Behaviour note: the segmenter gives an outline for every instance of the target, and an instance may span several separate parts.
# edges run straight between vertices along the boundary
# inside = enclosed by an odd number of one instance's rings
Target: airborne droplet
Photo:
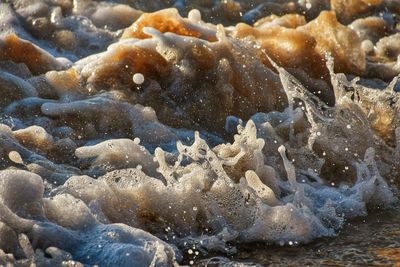
[[[133,82],[138,85],[141,85],[144,81],[144,75],[140,73],[135,73],[133,76]]]

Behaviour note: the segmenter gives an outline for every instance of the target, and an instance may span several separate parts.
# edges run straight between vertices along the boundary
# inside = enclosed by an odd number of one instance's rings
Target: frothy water
[[[343,241],[341,230],[349,229],[346,223],[368,215],[369,211],[390,209],[396,205],[400,155],[399,68],[398,24],[386,17],[399,11],[393,1],[372,1],[365,10],[349,5],[344,12],[337,1],[331,1],[330,6],[312,2],[292,4],[288,0],[274,5],[255,0],[253,6],[241,1],[213,1],[214,9],[197,3],[173,2],[176,8],[147,13],[167,6],[138,1],[126,3],[83,1],[16,1],[0,4],[1,39],[0,50],[0,264],[75,265],[122,266],[165,266],[218,264],[235,266],[235,262],[251,257],[256,265],[280,263],[257,256],[264,250],[276,251],[284,257],[288,247],[304,248],[304,256],[320,244]],[[255,22],[253,26],[241,23],[231,27],[207,23],[203,19],[214,23]],[[375,252],[391,260],[394,253],[381,248]],[[385,34],[377,30],[382,23],[387,26]],[[366,14],[380,14],[367,21]],[[223,10],[219,18],[214,17],[216,10]],[[256,254],[247,251],[258,246]],[[293,261],[304,262],[299,256]],[[384,6],[387,13],[379,13]]]

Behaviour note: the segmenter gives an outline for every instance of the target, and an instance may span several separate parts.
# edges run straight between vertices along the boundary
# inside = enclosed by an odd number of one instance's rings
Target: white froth
[[[189,11],[188,19],[179,20],[185,26],[199,32],[205,38],[201,39],[161,32],[153,28],[144,28],[143,32],[152,37],[144,40],[132,39],[117,42],[105,49],[111,40],[108,33],[94,26],[120,29],[131,24],[133,18],[141,13],[124,5],[110,4],[96,4],[92,1],[74,1],[74,17],[69,18],[78,30],[70,33],[78,41],[85,36],[90,45],[99,44],[99,53],[73,63],[63,58],[55,58],[39,48],[40,53],[48,58],[51,69],[75,68],[76,73],[55,71],[42,75],[51,88],[50,93],[33,82],[37,77],[26,80],[4,71],[0,71],[0,78],[5,85],[4,94],[12,96],[1,114],[13,128],[0,124],[0,157],[25,166],[28,171],[0,170],[0,249],[20,238],[32,257],[44,242],[53,253],[63,254],[89,265],[148,266],[173,266],[179,256],[175,245],[192,255],[204,251],[235,252],[234,242],[263,242],[293,245],[336,234],[347,218],[366,215],[368,205],[386,206],[396,200],[381,173],[381,155],[372,148],[355,150],[345,142],[361,140],[365,131],[356,122],[361,120],[361,125],[368,125],[356,101],[344,97],[348,90],[337,89],[346,83],[331,71],[332,83],[338,98],[334,107],[326,107],[285,70],[276,66],[289,101],[289,107],[282,112],[256,113],[247,123],[234,116],[227,117],[225,129],[233,138],[231,144],[208,133],[199,124],[198,131],[170,127],[159,115],[163,113],[185,119],[187,107],[182,109],[172,100],[164,113],[145,98],[154,95],[167,97],[161,90],[165,76],[176,79],[171,90],[177,96],[183,95],[187,81],[198,79],[195,60],[185,54],[197,47],[208,51],[218,59],[216,92],[211,94],[221,106],[227,104],[235,110],[237,95],[231,81],[244,79],[247,90],[263,89],[248,91],[262,102],[266,99],[273,101],[275,96],[271,95],[263,100],[261,91],[273,92],[278,87],[258,86],[256,76],[278,82],[278,76],[255,60],[253,64],[243,58],[253,49],[230,37],[230,28],[206,26],[198,10]],[[161,81],[149,81],[154,74],[145,67],[131,77],[128,65],[123,65],[129,87],[149,82],[146,90],[134,90],[135,97],[129,98],[115,83],[125,79],[114,78],[111,88],[107,84],[101,87],[108,62],[112,55],[132,45],[162,54],[167,63],[180,62],[170,75],[164,74],[160,66]],[[333,162],[339,164],[342,159],[347,161],[341,166],[348,173],[353,169],[357,181],[345,185],[323,179],[320,170]],[[53,10],[51,21],[59,26],[64,19],[60,8]],[[396,129],[396,157],[400,159],[400,128]],[[365,51],[374,50],[370,43],[362,43]],[[205,93],[195,100],[208,104]],[[328,118],[321,110],[335,111]],[[123,18],[110,25],[109,18]],[[158,68],[150,59],[146,63],[152,68]],[[218,110],[204,115],[218,117]],[[170,16],[178,16],[178,11],[171,9]],[[294,108],[300,98],[303,108]],[[205,41],[215,38],[216,30],[219,42]],[[363,160],[349,155],[365,155]],[[80,49],[81,57],[90,52]],[[228,51],[222,58],[218,58],[221,51]],[[358,142],[374,145],[367,139]],[[350,118],[340,117],[343,110]],[[305,8],[314,8],[310,1]],[[237,59],[231,61],[229,53]],[[32,245],[26,236],[35,241]],[[324,157],[319,156],[316,146]],[[235,66],[243,71],[234,71]]]

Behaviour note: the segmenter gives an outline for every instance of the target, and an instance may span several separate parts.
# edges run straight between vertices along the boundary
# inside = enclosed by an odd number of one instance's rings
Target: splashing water
[[[289,247],[307,244],[317,239],[337,236],[348,220],[367,215],[370,210],[396,206],[400,152],[399,103],[396,89],[398,77],[397,66],[380,62],[372,64],[361,49],[361,40],[352,28],[341,24],[348,19],[347,15],[324,11],[321,4],[307,1],[294,7],[288,4],[275,5],[288,13],[307,10],[304,18],[299,15],[271,16],[256,22],[253,27],[240,23],[235,28],[203,22],[211,13],[190,10],[188,18],[181,17],[175,8],[147,14],[128,5],[103,2],[72,3],[72,7],[42,2],[32,5],[18,2],[0,4],[0,20],[5,24],[0,46],[0,81],[2,98],[0,104],[0,264],[28,262],[40,265],[74,264],[132,266],[176,266],[182,263],[205,264],[209,255],[217,255],[218,264],[235,264],[222,257],[236,255],[236,260],[248,257],[246,250],[254,244]],[[225,12],[220,19],[230,22],[238,10],[247,8],[245,3],[229,1],[232,5],[214,7]],[[248,22],[270,10],[271,6],[261,3],[241,16]],[[318,24],[335,29],[339,43],[318,35]],[[386,70],[380,82],[367,78],[372,67]],[[359,79],[337,70],[366,77]],[[175,1],[175,7],[186,8],[180,1]],[[378,46],[388,50],[391,42]],[[278,47],[270,40],[280,40]],[[144,2],[143,8],[153,8]]]

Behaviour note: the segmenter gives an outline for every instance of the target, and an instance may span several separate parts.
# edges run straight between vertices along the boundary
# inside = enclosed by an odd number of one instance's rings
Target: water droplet
[[[144,78],[143,74],[139,73],[135,73],[133,76],[133,82],[138,85],[140,85],[144,82]]]

